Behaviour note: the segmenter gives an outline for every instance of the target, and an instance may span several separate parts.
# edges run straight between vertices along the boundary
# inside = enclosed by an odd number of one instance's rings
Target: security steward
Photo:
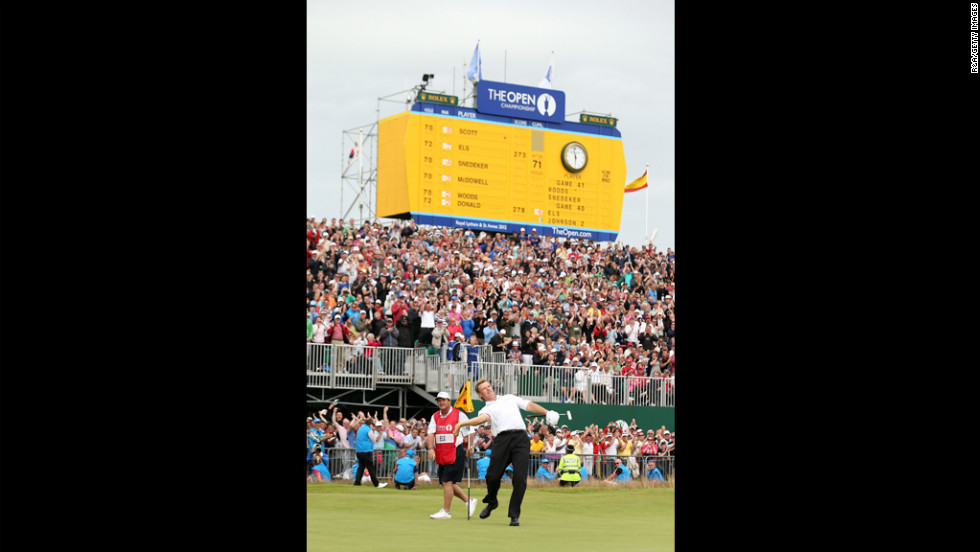
[[[580,474],[581,465],[579,457],[574,454],[575,446],[570,444],[566,448],[566,455],[562,456],[558,465],[557,470],[560,475],[560,486],[576,486],[581,480],[581,472]]]

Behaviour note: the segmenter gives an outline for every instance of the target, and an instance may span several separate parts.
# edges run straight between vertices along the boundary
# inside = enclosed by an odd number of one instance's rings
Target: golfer
[[[431,416],[427,438],[430,460],[434,460],[438,466],[438,478],[443,487],[444,501],[443,508],[429,517],[433,519],[451,519],[450,509],[454,495],[467,503],[471,517],[475,510],[478,502],[475,498],[468,501],[467,496],[458,484],[462,480],[467,458],[471,454],[473,446],[473,433],[468,429],[462,437],[454,429],[458,422],[467,420],[466,414],[453,407],[448,392],[439,392],[436,399],[439,410]]]
[[[490,420],[493,442],[490,465],[486,473],[487,493],[483,501],[487,505],[480,514],[481,519],[487,518],[498,505],[497,496],[503,472],[508,465],[513,462],[513,491],[510,499],[508,512],[511,526],[518,526],[522,500],[526,489],[530,447],[520,410],[546,415],[546,423],[553,425],[558,422],[558,413],[512,394],[497,396],[488,380],[480,377],[475,384],[476,393],[486,404],[475,418],[459,422],[453,431],[453,435],[458,435],[462,427],[480,425]]]

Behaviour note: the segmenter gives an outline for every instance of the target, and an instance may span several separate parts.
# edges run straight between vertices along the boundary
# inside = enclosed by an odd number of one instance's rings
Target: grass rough
[[[364,550],[432,551],[444,542],[447,548],[485,550],[498,545],[526,548],[600,547],[623,551],[674,551],[674,516],[675,494],[673,486],[641,486],[635,483],[615,487],[602,482],[589,481],[574,488],[529,483],[523,502],[520,527],[510,527],[506,509],[513,488],[505,482],[497,495],[500,505],[485,521],[478,518],[482,502],[471,519],[467,522],[465,503],[454,497],[451,520],[433,520],[428,517],[442,507],[442,488],[437,485],[420,485],[417,491],[396,490],[393,484],[380,490],[368,485],[356,487],[349,482],[309,483],[307,489],[307,550],[318,551],[355,549]],[[480,502],[486,493],[484,485],[472,485],[470,494]]]

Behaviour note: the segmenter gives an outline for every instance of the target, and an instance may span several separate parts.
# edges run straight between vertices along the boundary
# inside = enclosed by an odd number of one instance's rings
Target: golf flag
[[[472,413],[474,410],[470,390],[470,383],[468,380],[461,389],[459,397],[453,406],[467,413]]]
[[[538,85],[539,88],[543,88],[552,89],[552,75],[554,67],[554,57],[553,55],[547,71],[542,81]]]
[[[472,82],[479,82],[482,77],[482,63],[479,50],[479,41],[473,54],[466,73],[467,78]]]
[[[624,192],[633,192],[641,190],[647,187],[647,171],[645,171],[642,176],[630,183],[626,185]]]

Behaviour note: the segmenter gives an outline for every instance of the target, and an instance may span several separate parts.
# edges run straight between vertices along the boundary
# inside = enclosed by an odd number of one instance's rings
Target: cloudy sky
[[[378,0],[358,3],[321,0],[307,0],[307,212],[317,218],[341,216],[339,197],[344,153],[343,130],[365,127],[365,132],[378,117],[378,99],[420,84],[423,73],[436,75],[428,90],[462,97],[465,68],[479,39],[484,79],[536,86],[544,76],[554,51],[553,88],[566,93],[566,115],[584,110],[617,117],[624,147],[629,182],[640,176],[649,162],[649,232],[658,231],[654,242],[660,250],[676,248],[674,222],[674,0],[632,0],[604,3],[574,0],[557,1],[417,2]],[[625,195],[619,240],[632,245],[643,244],[646,190]],[[406,110],[405,103],[381,102],[381,118]],[[354,195],[344,190],[344,203],[349,204]]]

